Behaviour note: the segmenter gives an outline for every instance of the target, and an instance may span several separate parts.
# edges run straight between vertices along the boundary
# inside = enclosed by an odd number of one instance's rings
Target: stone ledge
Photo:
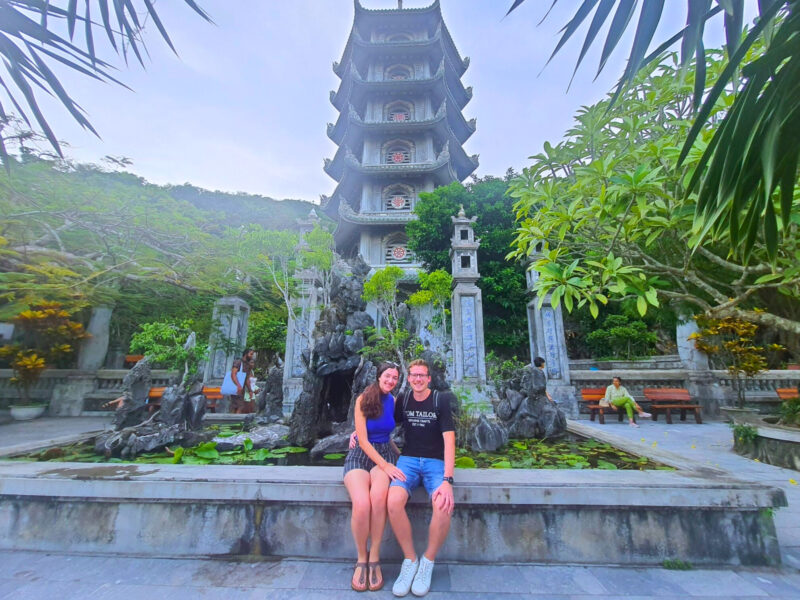
[[[341,480],[341,467],[282,467],[0,462],[0,549],[63,551],[160,556],[253,556],[352,559],[353,549],[349,534],[350,502]],[[777,566],[781,560],[771,508],[786,506],[786,496],[781,489],[739,481],[722,470],[704,468],[672,454],[648,450],[647,455],[678,467],[678,471],[456,470],[456,508],[450,535],[439,556],[443,560],[485,563],[528,562],[583,564],[660,564],[665,558],[679,558],[697,565],[730,565]],[[420,551],[431,510],[426,495],[419,489],[410,502],[409,511]],[[387,525],[383,554],[387,561],[402,555]],[[592,436],[637,451],[637,444],[592,429]],[[584,426],[569,423],[575,433]]]
[[[36,496],[80,499],[95,502],[117,501],[121,499],[143,502],[208,501],[245,502],[325,502],[350,503],[347,493],[341,482],[341,467],[257,467],[253,466],[175,465],[0,462],[0,496]],[[538,470],[500,470],[458,469],[455,496],[457,506],[505,504],[523,505],[533,508],[561,506],[616,507],[624,500],[625,505],[646,508],[716,508],[755,509],[787,505],[783,491],[757,484],[740,482],[730,477],[718,477],[711,481],[701,474],[674,472]],[[412,497],[412,502],[427,505],[426,495],[421,489]]]

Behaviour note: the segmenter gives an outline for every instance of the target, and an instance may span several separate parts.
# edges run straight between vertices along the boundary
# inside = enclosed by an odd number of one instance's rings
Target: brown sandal
[[[383,588],[384,584],[384,580],[381,569],[380,578],[374,578],[373,575],[376,574],[376,568],[379,569],[381,568],[380,562],[368,562],[369,570],[369,591],[377,591]]]
[[[363,592],[367,591],[368,587],[367,579],[368,575],[368,563],[364,562],[357,562],[354,569],[353,578],[351,581],[351,588],[358,592]],[[361,571],[355,584],[356,574],[360,568]]]

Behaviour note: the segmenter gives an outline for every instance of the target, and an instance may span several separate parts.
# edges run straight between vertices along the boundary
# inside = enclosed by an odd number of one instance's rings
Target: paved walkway
[[[726,423],[708,422],[697,426],[690,417],[686,422],[676,421],[673,425],[641,419],[640,428],[632,428],[626,424],[610,423],[601,426],[595,422],[585,421],[581,422],[629,439],[651,445],[725,470],[742,480],[754,481],[781,488],[785,491],[789,506],[775,511],[774,519],[785,566],[800,570],[800,472],[773,466],[740,456],[732,451],[732,430]]]
[[[646,421],[638,430],[614,423],[598,427],[627,438],[647,443],[728,470],[741,479],[764,482],[785,489],[790,507],[778,510],[775,519],[785,564],[782,569],[702,569],[675,571],[659,568],[505,565],[436,564],[430,598],[507,599],[526,598],[572,600],[603,600],[613,598],[644,599],[763,598],[800,599],[800,486],[789,481],[800,481],[800,473],[763,464],[737,456],[731,450],[731,431],[726,424],[710,423],[699,426],[692,423],[663,424]],[[351,564],[294,560],[250,563],[224,560],[131,558],[0,551],[0,600],[22,598],[56,598],[60,600],[135,599],[157,600],[161,598],[238,600],[243,599],[286,599],[391,598],[390,586],[398,570],[398,565],[385,565],[386,589],[378,593],[358,594],[349,590]],[[0,451],[7,446],[29,443],[46,432],[52,439],[100,428],[96,419],[44,419],[25,425],[0,425]],[[342,539],[349,543],[346,531]]]
[[[59,445],[82,434],[104,430],[111,422],[111,416],[99,417],[51,417],[41,418],[30,421],[0,424],[0,456],[12,453],[20,453],[30,451],[45,446]]]

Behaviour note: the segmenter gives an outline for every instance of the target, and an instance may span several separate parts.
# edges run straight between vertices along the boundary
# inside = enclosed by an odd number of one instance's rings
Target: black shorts
[[[369,471],[377,464],[365,454],[359,445],[354,448],[350,449],[345,459],[344,468],[344,476],[351,470],[358,469]],[[372,443],[372,445],[385,460],[392,464],[396,464],[398,456],[394,451],[390,442],[385,443]]]

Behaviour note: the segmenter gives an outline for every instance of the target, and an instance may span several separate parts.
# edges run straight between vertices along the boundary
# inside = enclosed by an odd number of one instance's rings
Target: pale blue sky
[[[145,71],[133,63],[127,69],[119,59],[119,76],[133,91],[64,73],[64,79],[74,99],[83,106],[103,139],[82,131],[54,101],[42,99],[58,137],[70,143],[67,154],[79,161],[96,162],[106,155],[125,156],[133,161],[132,171],[155,183],[191,183],[204,188],[317,201],[320,194],[329,194],[336,185],[322,170],[323,158],[333,156],[336,147],[325,135],[325,123],[335,121],[337,114],[329,102],[329,91],[339,85],[330,65],[341,56],[353,19],[353,0],[198,0],[216,22],[209,26],[180,2],[172,0],[156,4],[180,55],[176,58],[157,37],[155,28],[148,32],[150,60]],[[537,27],[551,0],[529,0],[507,18],[503,17],[512,0],[441,0],[446,23],[461,54],[472,59],[463,81],[474,88],[474,97],[464,110],[466,118],[478,118],[478,132],[466,143],[467,152],[480,154],[479,175],[502,175],[509,166],[520,170],[546,141],[557,142],[569,127],[576,109],[601,99],[621,74],[632,38],[623,39],[602,75],[592,82],[602,42],[585,60],[569,92],[567,87],[583,37],[582,30],[539,76],[558,39],[558,32],[579,5],[578,0],[559,3],[546,22]],[[678,30],[685,19],[685,0],[666,0],[667,16],[657,41]],[[712,21],[706,36],[707,47],[722,44],[721,20]],[[361,0],[370,9],[396,6],[396,0]],[[405,0],[405,7],[426,6],[429,0]],[[746,0],[751,18],[755,16],[756,0]]]

